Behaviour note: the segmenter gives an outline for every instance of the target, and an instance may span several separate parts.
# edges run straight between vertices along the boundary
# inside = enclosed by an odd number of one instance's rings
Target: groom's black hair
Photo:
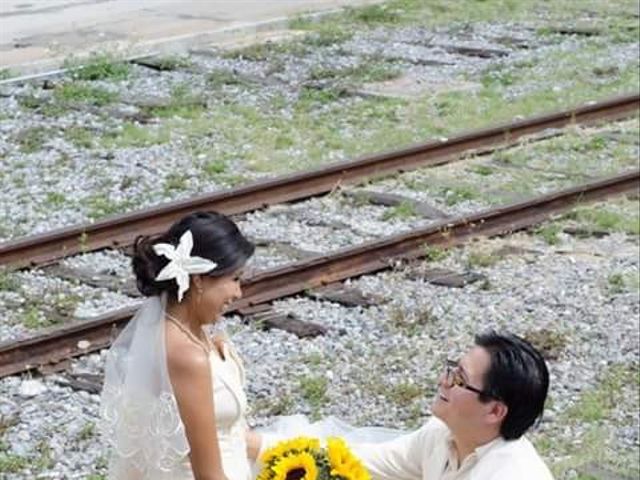
[[[529,342],[513,334],[499,334],[492,331],[475,336],[475,344],[487,350],[491,358],[490,366],[484,377],[484,390],[492,396],[480,395],[480,400],[486,402],[496,398],[500,399],[508,408],[508,412],[501,426],[500,431],[502,437],[507,440],[518,439],[535,423],[541,419],[549,385],[549,373],[545,362],[540,352],[533,347]]]
[[[195,212],[184,217],[174,223],[166,233],[154,236],[139,236],[135,241],[132,263],[138,289],[145,296],[157,295],[163,292],[167,292],[171,298],[176,298],[178,288],[175,280],[156,281],[156,275],[170,262],[166,257],[156,254],[153,249],[153,245],[157,243],[168,243],[176,246],[184,232],[190,230],[193,237],[193,247],[191,255],[205,258],[216,263],[217,267],[206,275],[211,276],[221,276],[234,272],[244,265],[254,252],[254,245],[246,238],[242,234],[235,223],[225,215],[215,212]]]

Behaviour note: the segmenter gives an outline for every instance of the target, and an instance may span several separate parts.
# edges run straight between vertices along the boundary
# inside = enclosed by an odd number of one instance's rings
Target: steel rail
[[[449,220],[443,220],[425,228],[348,248],[329,254],[271,269],[257,274],[243,283],[243,298],[231,306],[230,311],[239,311],[248,307],[302,292],[308,289],[389,268],[398,261],[422,257],[427,254],[427,246],[449,247],[460,244],[474,237],[502,235],[537,224],[555,214],[571,209],[577,205],[632,191],[637,192],[640,187],[640,169],[583,184],[510,205],[494,208]],[[101,316],[93,320],[63,327],[42,335],[0,345],[0,378],[107,347],[114,336],[134,314],[136,308],[129,308]]]
[[[136,236],[160,233],[176,220],[189,213],[200,210],[214,210],[227,214],[239,214],[274,204],[302,199],[332,191],[339,185],[357,182],[373,177],[452,162],[464,155],[478,150],[489,151],[499,146],[514,144],[521,137],[572,124],[587,124],[603,121],[611,121],[632,116],[640,107],[640,94],[635,93],[582,106],[461,134],[455,137],[433,141],[394,151],[330,165],[322,168],[273,178],[236,188],[152,207],[126,214],[119,215],[91,224],[67,227],[42,234],[16,239],[0,244],[0,264],[17,268],[50,263],[66,256],[113,246],[122,247],[132,244]]]

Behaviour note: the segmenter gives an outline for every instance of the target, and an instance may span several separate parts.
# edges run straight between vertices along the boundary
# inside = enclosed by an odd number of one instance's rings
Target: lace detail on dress
[[[166,391],[157,396],[148,395],[143,392],[132,394],[131,390],[126,393],[121,389],[112,389],[105,387],[102,398],[100,430],[112,450],[110,465],[110,478],[174,479],[171,473],[183,461],[189,450],[175,397]]]
[[[104,385],[101,400],[99,428],[111,451],[109,479],[118,480],[144,479],[175,480],[175,473],[190,451],[167,370],[164,328],[164,298],[150,297],[114,342],[106,357]]]

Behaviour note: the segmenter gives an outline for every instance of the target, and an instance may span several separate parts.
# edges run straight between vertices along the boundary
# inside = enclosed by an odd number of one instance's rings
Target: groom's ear
[[[500,401],[493,401],[490,403],[490,407],[487,413],[487,416],[490,423],[495,424],[499,424],[503,422],[506,417],[508,413],[508,406],[504,403]]]

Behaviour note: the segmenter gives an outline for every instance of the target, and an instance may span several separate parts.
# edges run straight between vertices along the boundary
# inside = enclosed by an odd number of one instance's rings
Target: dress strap
[[[166,318],[179,328],[189,339],[203,349],[208,356],[211,352],[211,346],[210,341],[206,335],[205,338],[207,338],[207,345],[205,342],[198,338],[186,327],[176,318],[169,314],[170,313],[165,312]]]

